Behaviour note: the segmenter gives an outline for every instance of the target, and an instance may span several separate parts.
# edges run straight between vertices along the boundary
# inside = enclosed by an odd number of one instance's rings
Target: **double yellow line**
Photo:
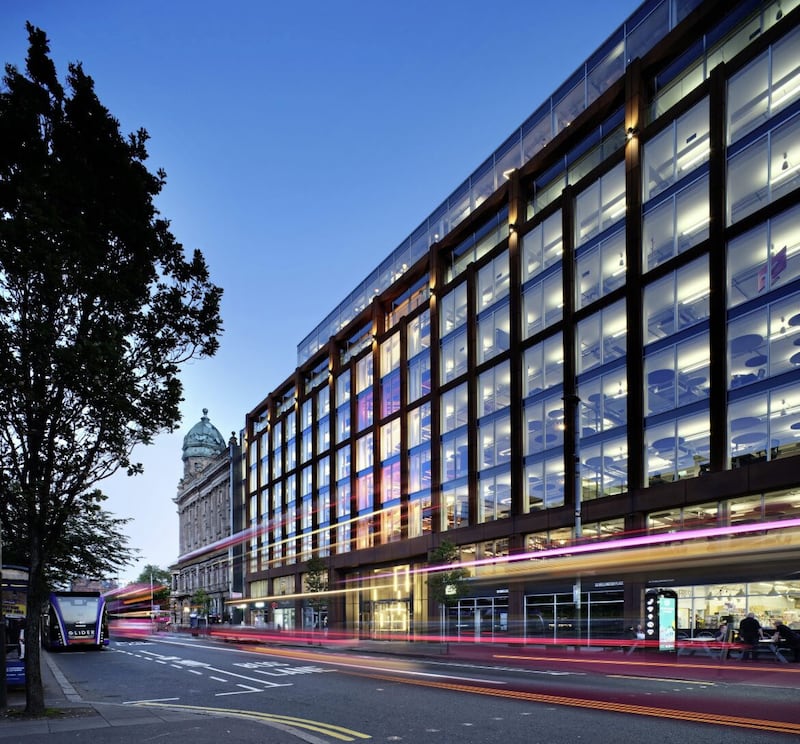
[[[371,736],[347,728],[321,722],[289,716],[275,714],[224,708],[214,708],[153,702],[140,702],[134,704],[139,707],[154,707],[172,710],[179,710],[251,720],[284,729],[297,728],[305,729],[343,741],[353,741],[357,739],[369,739]]]
[[[754,719],[717,713],[707,713],[614,702],[519,691],[484,688],[461,684],[412,679],[364,673],[344,672],[358,676],[365,676],[403,684],[411,684],[474,694],[486,695],[535,703],[566,706],[687,721],[781,733],[800,735],[800,723]]]

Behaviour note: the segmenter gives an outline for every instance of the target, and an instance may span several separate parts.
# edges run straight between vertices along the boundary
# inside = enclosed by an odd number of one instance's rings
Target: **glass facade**
[[[385,261],[364,300],[336,310],[298,349],[302,365],[253,415],[268,430],[248,440],[248,496],[248,524],[268,527],[249,555],[248,572],[253,581],[291,576],[312,555],[324,555],[342,581],[357,580],[401,559],[413,572],[427,564],[431,538],[456,543],[474,578],[488,581],[481,555],[499,561],[520,550],[541,551],[583,540],[660,533],[666,503],[696,501],[719,528],[734,525],[734,499],[767,499],[765,487],[740,478],[731,494],[731,469],[770,466],[774,482],[794,478],[779,462],[797,454],[800,428],[800,147],[800,11],[783,4],[782,20],[766,22],[770,3],[739,2],[720,18],[705,2],[646,2],[590,60]],[[477,586],[450,614],[460,634],[588,632],[575,616],[576,596],[537,590],[531,580],[497,568],[487,575],[509,594],[487,598]],[[372,598],[342,601],[335,611],[342,626],[362,628],[383,601],[380,617],[405,632],[427,619],[425,580],[409,579],[407,595],[383,591],[373,575]],[[587,597],[600,622],[632,614],[621,591],[598,588]],[[780,520],[800,518],[800,492],[787,484]],[[678,35],[652,62],[646,52],[672,28]],[[746,593],[766,576],[738,583]],[[716,584],[712,575],[685,586]],[[627,65],[641,55],[637,77]],[[703,489],[686,484],[703,477]]]

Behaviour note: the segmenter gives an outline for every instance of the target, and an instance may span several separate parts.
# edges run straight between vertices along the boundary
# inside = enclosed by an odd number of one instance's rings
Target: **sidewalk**
[[[84,701],[60,670],[52,654],[41,650],[41,672],[43,684],[45,707],[53,713],[45,718],[30,719],[14,714],[5,718],[0,717],[0,740],[10,739],[17,742],[24,735],[58,733],[161,722],[174,723],[196,718],[198,714],[184,713],[116,704],[91,703]],[[25,688],[13,688],[8,690],[7,699],[9,710],[23,711],[26,703]]]

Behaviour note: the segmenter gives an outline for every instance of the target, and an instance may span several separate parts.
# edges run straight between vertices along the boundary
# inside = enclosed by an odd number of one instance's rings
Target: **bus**
[[[109,644],[108,621],[105,600],[98,591],[55,591],[50,594],[49,600],[42,615],[41,632],[42,645],[49,650],[55,650],[75,648],[82,649],[101,649]]]
[[[138,639],[148,636],[158,629],[165,629],[169,624],[169,615],[154,601],[169,591],[162,584],[133,583],[123,587],[119,587],[104,594],[109,618],[109,632],[116,639]]]

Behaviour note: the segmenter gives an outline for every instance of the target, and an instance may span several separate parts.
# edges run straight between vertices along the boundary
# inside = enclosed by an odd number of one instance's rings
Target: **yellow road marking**
[[[555,695],[488,688],[480,688],[457,684],[352,672],[344,672],[358,676],[365,676],[403,684],[411,684],[468,693],[486,695],[539,703],[583,708],[696,722],[783,733],[800,734],[800,723],[754,719],[736,716],[729,716],[718,713],[707,713],[597,700],[588,700]]]
[[[310,730],[320,733],[345,741],[352,741],[356,739],[370,739],[369,735],[336,725],[289,716],[276,714],[225,708],[211,708],[203,706],[196,706],[148,702],[134,704],[140,707],[156,707],[174,710],[188,710],[219,715],[225,715],[254,720],[267,721]]]

